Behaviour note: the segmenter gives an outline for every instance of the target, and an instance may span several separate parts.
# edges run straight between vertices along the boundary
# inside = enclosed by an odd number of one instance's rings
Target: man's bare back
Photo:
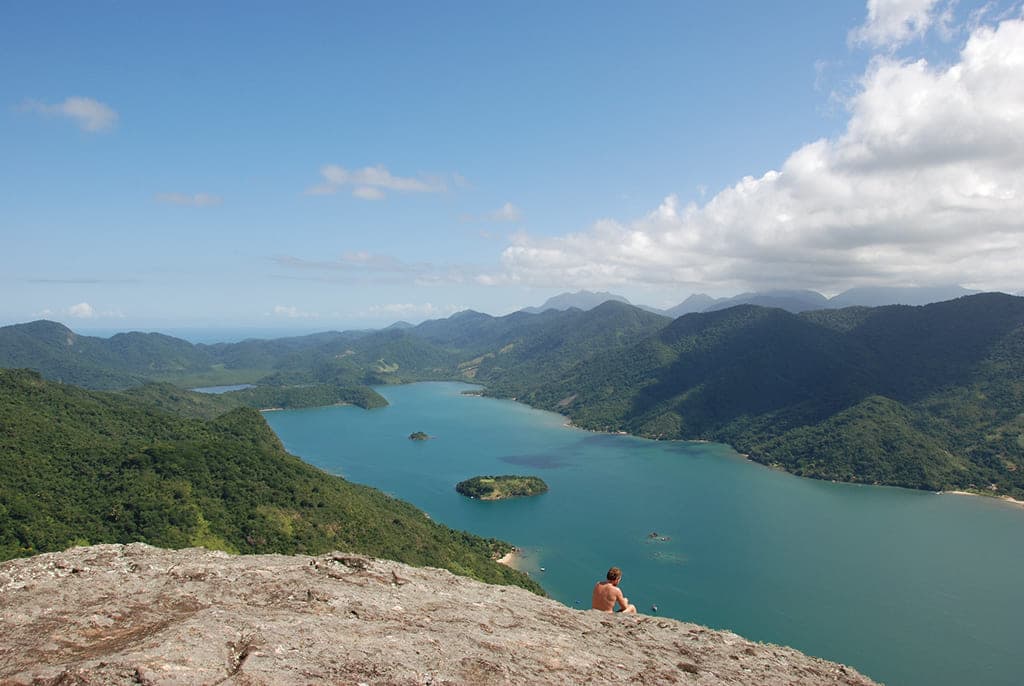
[[[620,612],[631,613],[636,613],[636,607],[628,602],[618,585],[621,578],[621,573],[618,568],[614,567],[609,570],[607,580],[597,582],[594,587],[592,595],[592,608],[598,610],[610,613],[614,611],[616,603],[618,603]]]

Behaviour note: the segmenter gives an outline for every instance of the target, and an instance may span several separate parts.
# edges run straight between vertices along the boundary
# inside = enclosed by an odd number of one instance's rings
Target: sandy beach
[[[511,551],[500,558],[496,559],[496,562],[512,568],[517,568],[515,562],[520,558],[520,550],[514,547]]]
[[[1024,501],[1015,499],[1008,495],[1002,495],[1000,496],[956,490],[949,491],[942,491],[938,494],[945,494],[969,496],[982,497],[988,497],[997,499],[1018,507],[1024,507]]]

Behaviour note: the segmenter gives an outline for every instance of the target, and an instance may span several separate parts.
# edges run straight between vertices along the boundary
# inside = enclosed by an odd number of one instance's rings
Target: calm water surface
[[[732,630],[748,638],[790,645],[808,653],[849,664],[889,685],[1021,684],[1024,676],[1020,639],[1024,600],[1024,509],[986,499],[830,483],[798,478],[750,463],[720,444],[664,442],[584,432],[563,426],[565,418],[512,402],[462,395],[469,386],[452,382],[377,388],[392,405],[370,411],[352,407],[331,407],[264,414],[289,451],[324,469],[408,500],[449,526],[508,540],[525,549],[521,567],[541,582],[550,595],[569,606],[587,606],[591,586],[613,564],[624,568],[623,591],[645,613],[656,603],[660,615]],[[550,485],[550,493],[532,498],[493,502],[470,501],[454,492],[455,482],[478,474],[537,474]],[[431,434],[431,441],[409,441],[414,430]]]

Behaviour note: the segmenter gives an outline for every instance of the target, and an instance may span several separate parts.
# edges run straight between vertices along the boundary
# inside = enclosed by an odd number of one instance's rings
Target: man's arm
[[[622,590],[615,586],[615,598],[619,605],[619,612],[625,611],[629,606],[628,599],[623,595]]]

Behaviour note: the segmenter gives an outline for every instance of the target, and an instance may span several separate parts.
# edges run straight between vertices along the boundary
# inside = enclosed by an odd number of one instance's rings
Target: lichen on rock
[[[329,683],[406,684],[541,684],[564,683],[835,684],[867,686],[873,683],[850,668],[808,656],[792,649],[748,641],[735,634],[658,617],[614,615],[573,609],[515,587],[489,585],[433,568],[420,568],[348,553],[308,556],[256,555],[234,556],[202,549],[167,550],[134,544],[93,546],[10,561],[0,566],[0,683],[290,684]]]

